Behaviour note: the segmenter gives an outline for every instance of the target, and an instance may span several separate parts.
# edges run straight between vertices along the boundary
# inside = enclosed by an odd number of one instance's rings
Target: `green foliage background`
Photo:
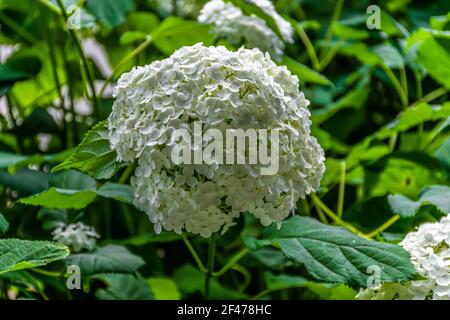
[[[249,215],[243,214],[234,228],[210,241],[197,237],[166,232],[156,236],[146,215],[135,208],[129,180],[134,165],[115,163],[115,152],[110,150],[104,121],[111,111],[112,101],[104,81],[112,84],[125,70],[167,57],[180,47],[202,42],[206,45],[223,45],[235,49],[223,39],[216,39],[207,26],[198,24],[194,18],[205,1],[105,0],[0,0],[0,44],[14,46],[14,53],[6,59],[0,56],[0,94],[4,107],[0,115],[0,297],[4,299],[176,299],[185,298],[260,299],[353,299],[359,288],[367,286],[367,267],[374,264],[382,266],[382,281],[405,281],[417,277],[408,255],[398,244],[407,232],[426,221],[436,221],[450,211],[450,12],[448,1],[352,1],[282,0],[274,1],[277,11],[293,24],[296,42],[288,45],[281,63],[299,77],[302,91],[311,102],[312,131],[326,151],[326,172],[318,192],[299,202],[296,215],[283,222],[280,230],[274,226],[264,228]],[[102,236],[96,250],[77,253],[51,241],[51,231],[58,225],[77,221],[94,226]],[[98,62],[87,53],[81,39],[93,38],[103,47],[113,71],[112,76],[105,76]],[[81,267],[83,290],[67,290],[67,264]],[[367,29],[368,5],[381,7],[381,29]],[[81,98],[92,109],[92,114],[81,113],[74,108]],[[244,1],[233,1],[245,11],[262,14]],[[76,21],[81,21],[81,28],[66,28]],[[266,16],[260,16],[273,28],[275,24]]]

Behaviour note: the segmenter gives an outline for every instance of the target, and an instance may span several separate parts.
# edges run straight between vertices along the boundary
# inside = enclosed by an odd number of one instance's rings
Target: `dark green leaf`
[[[422,190],[417,201],[414,201],[405,196],[400,194],[390,195],[388,196],[388,200],[391,208],[393,212],[405,218],[414,216],[423,205],[433,205],[437,209],[443,214],[450,214],[450,187],[446,186],[438,185],[433,185],[435,186],[430,186]]]
[[[84,275],[91,275],[101,273],[133,273],[145,264],[144,260],[140,257],[133,254],[125,247],[116,245],[106,245],[108,246],[98,248],[94,251],[90,252],[73,254],[65,259],[68,265],[78,265]]]
[[[372,265],[378,265],[381,269],[381,280],[386,281],[405,281],[416,277],[416,272],[410,260],[409,254],[398,245],[370,241],[355,235],[343,228],[323,224],[311,218],[295,216],[283,222],[279,231],[276,226],[267,227],[264,240],[247,239],[246,243],[250,249],[254,250],[269,245],[279,248],[290,259],[305,266],[310,275],[318,280],[331,283],[343,283],[357,287],[366,287],[368,278],[367,268]]]
[[[54,172],[64,169],[75,169],[86,173],[97,179],[107,179],[111,177],[120,169],[121,165],[116,162],[117,155],[115,151],[111,150],[108,138],[108,130],[106,125],[106,121],[105,121],[98,124],[86,134],[83,140],[70,157],[51,171]]]
[[[95,295],[98,299],[103,300],[153,300],[153,295],[149,286],[145,280],[129,274],[99,274],[92,277],[93,279],[97,279],[103,281],[107,285],[107,289],[98,289]]]

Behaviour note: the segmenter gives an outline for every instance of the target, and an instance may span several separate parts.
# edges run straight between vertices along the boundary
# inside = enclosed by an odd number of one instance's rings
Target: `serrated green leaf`
[[[100,280],[106,283],[108,287],[104,289],[100,289],[96,291],[96,297],[101,300],[153,300],[153,294],[148,283],[144,279],[128,274],[112,274],[106,273],[104,274],[97,274],[91,278]]]
[[[5,272],[35,267],[45,265],[51,262],[65,258],[69,253],[69,249],[62,244],[45,241],[34,241],[14,239],[0,239],[0,274]]]
[[[97,179],[107,179],[113,176],[122,165],[116,162],[117,155],[115,151],[111,150],[108,138],[108,131],[105,120],[94,126],[85,136],[82,141],[71,156],[57,167],[53,168],[52,172],[56,172],[65,169],[75,169],[84,172]]]
[[[98,248],[94,251],[90,252],[73,254],[65,259],[66,263],[70,265],[78,265],[85,275],[91,275],[101,273],[133,273],[145,264],[144,260],[140,257],[131,253],[128,249],[122,246],[114,245],[106,245],[108,246]]]
[[[67,209],[80,209],[84,208],[96,199],[96,192],[91,190],[69,190],[52,187],[52,188],[37,194],[24,198],[19,199],[19,203],[36,206],[43,206],[48,208]]]
[[[88,176],[76,171],[70,170],[68,171],[60,172],[49,179],[49,189],[39,193],[30,196],[26,198],[19,199],[19,203],[36,206],[43,206],[48,208],[63,209],[81,209],[85,207],[95,200],[96,196],[96,184],[95,180]]]
[[[107,198],[115,199],[115,200],[123,202],[130,204],[133,204],[134,197],[132,189],[130,185],[115,183],[110,182],[106,182],[105,184],[100,187],[97,191],[97,195]]]
[[[441,185],[435,185],[424,188],[421,192],[417,201],[412,200],[405,196],[400,194],[390,195],[388,196],[388,200],[391,208],[393,212],[399,215],[404,218],[412,217],[417,213],[421,206],[428,205],[433,205],[437,209],[443,214],[450,214],[450,187]]]
[[[307,217],[295,216],[283,222],[279,231],[276,226],[267,227],[263,240],[247,239],[245,244],[253,250],[269,245],[279,248],[288,258],[305,266],[309,274],[318,280],[330,283],[343,283],[356,287],[366,287],[369,275],[366,269],[372,265],[377,265],[382,269],[381,274],[382,281],[405,281],[416,277],[416,272],[410,260],[409,254],[401,247],[397,245],[366,240],[351,233],[344,228],[326,225]]]

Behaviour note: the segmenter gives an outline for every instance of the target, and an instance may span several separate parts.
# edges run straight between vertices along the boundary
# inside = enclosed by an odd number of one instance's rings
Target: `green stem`
[[[85,56],[80,42],[73,29],[67,29],[70,37],[71,37],[74,43],[82,65],[87,78],[88,83],[91,91],[93,107],[97,120],[101,119],[100,118],[99,106],[95,89],[93,78],[88,63],[86,56]],[[68,16],[63,5],[61,0],[57,0],[59,7],[60,7],[61,13],[65,23],[67,22]]]
[[[315,205],[318,215],[318,216],[322,223],[329,224],[329,223],[323,211],[319,206]]]
[[[417,100],[419,100],[421,99],[423,94],[422,85],[422,81],[420,73],[418,70],[414,70],[414,74],[416,86],[416,94]]]
[[[76,120],[75,104],[74,102],[73,87],[70,75],[69,69],[69,65],[63,48],[61,48],[62,57],[64,66],[64,69],[66,76],[68,88],[68,92],[70,105],[70,112],[72,115],[72,122],[71,120],[72,128],[72,136],[73,144],[74,146],[78,145],[79,139],[78,130],[78,126]]]
[[[400,217],[399,215],[395,215],[384,223],[379,227],[373,231],[365,235],[368,236],[366,237],[372,238],[387,229],[391,226],[398,220],[400,219]]]
[[[361,231],[349,223],[346,222],[337,215],[330,209],[325,205],[317,195],[311,193],[311,197],[314,203],[319,207],[336,223],[346,228],[350,231],[362,237],[367,238],[367,236]]]
[[[332,49],[328,50],[328,51],[320,62],[319,65],[319,71],[321,71],[325,69],[339,51],[342,44],[338,43]]]
[[[51,63],[51,67],[54,80],[58,93],[60,101],[59,107],[62,111],[63,135],[63,144],[65,149],[68,145],[67,136],[67,124],[66,115],[67,113],[65,107],[65,101],[64,97],[62,93],[62,88],[61,83],[58,76],[58,67],[52,39],[50,38],[53,34],[48,26],[43,33],[45,38],[46,38],[49,50],[49,55]],[[44,22],[43,25],[47,25]]]
[[[337,211],[337,215],[342,218],[343,212],[344,203],[345,189],[346,169],[346,163],[343,159],[340,163],[340,178],[339,189],[338,198]]]
[[[208,254],[208,258],[206,272],[205,277],[204,290],[205,298],[209,300],[210,294],[210,285],[211,279],[213,274],[215,257],[216,245],[216,233],[213,233],[210,238],[209,243]]]
[[[212,273],[212,276],[215,277],[220,277],[230,269],[231,269],[237,264],[239,260],[246,256],[246,255],[250,253],[249,249],[245,248],[244,248],[229,260],[219,271],[215,272]]]
[[[410,107],[413,107],[417,105],[422,102],[430,102],[434,100],[447,93],[447,89],[445,87],[441,87],[439,88],[434,90],[423,97],[417,101],[413,103]]]
[[[409,104],[408,99],[408,92],[407,77],[405,67],[403,66],[400,70],[400,79],[403,90],[406,100],[406,106]]]
[[[295,28],[299,36],[306,48],[307,53],[312,63],[312,65],[315,70],[319,70],[320,66],[320,65],[315,49],[308,36],[302,27],[298,24],[297,24],[296,28]]]
[[[107,86],[114,78],[116,74],[127,62],[131,60],[144,50],[152,43],[152,39],[151,36],[147,36],[147,39],[123,59],[121,60],[117,66],[115,66],[110,76],[106,79],[105,80],[99,94],[100,97],[103,97],[104,92]]]
[[[337,0],[334,8],[329,26],[328,27],[324,41],[325,45],[331,41],[334,31],[334,26],[335,22],[339,19],[344,2],[344,0]],[[320,60],[322,60],[325,55],[325,50],[328,48],[324,47],[322,48],[320,56]]]
[[[244,280],[240,286],[239,287],[238,291],[240,292],[244,292],[250,284],[251,282],[251,275],[250,271],[246,268],[238,264],[237,264],[232,267],[232,270],[234,270],[242,274],[244,278]]]
[[[136,166],[134,164],[129,166],[124,170],[124,171],[120,177],[118,181],[118,183],[123,184],[125,184],[127,181],[129,177],[133,172]]]
[[[402,106],[405,107],[409,104],[408,103],[407,98],[403,89],[402,86],[393,72],[386,64],[382,63],[381,66],[384,71],[393,85],[401,101]]]
[[[48,276],[54,277],[58,277],[58,278],[62,277],[62,273],[60,272],[46,270],[38,268],[31,268],[30,270],[37,273]]]
[[[184,233],[181,236],[183,241],[190,252],[192,256],[197,264],[198,267],[202,273],[206,273],[207,270],[206,269],[201,260],[199,256],[192,245]]]
[[[425,150],[429,145],[437,136],[448,124],[448,118],[446,119],[444,119],[436,125],[434,129],[426,136],[421,145],[421,150]]]
[[[37,45],[39,41],[30,33],[12,19],[0,11],[0,20],[6,25],[12,29],[20,36],[31,44],[36,46],[39,47]]]

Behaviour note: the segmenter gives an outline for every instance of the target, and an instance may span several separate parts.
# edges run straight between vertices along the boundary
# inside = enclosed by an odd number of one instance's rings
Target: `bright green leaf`
[[[35,267],[45,265],[51,262],[62,259],[69,254],[69,249],[62,244],[45,241],[34,241],[14,239],[0,239],[0,274],[5,272]]]

